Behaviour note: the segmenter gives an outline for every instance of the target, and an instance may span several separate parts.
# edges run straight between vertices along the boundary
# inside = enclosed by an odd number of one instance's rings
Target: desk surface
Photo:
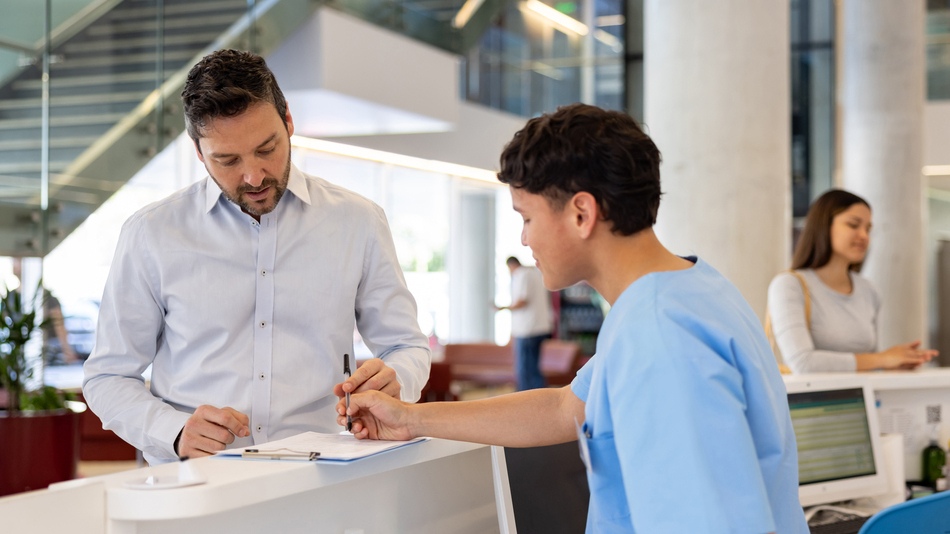
[[[918,370],[908,371],[879,371],[856,373],[818,373],[798,375],[782,375],[786,383],[808,381],[833,381],[840,378],[857,376],[867,379],[875,390],[891,390],[924,389],[950,387],[950,368],[923,368]]]
[[[170,463],[86,479],[80,479],[51,486],[50,491],[90,484],[104,483],[110,519],[123,520],[162,520],[201,516],[234,510],[250,505],[376,475],[386,472],[486,447],[478,444],[433,439],[348,463],[283,461],[212,457],[201,458],[182,463]],[[193,470],[206,478],[207,482],[199,485],[170,489],[132,489],[125,486],[126,482],[140,480],[150,475],[159,477],[175,476],[183,468]]]

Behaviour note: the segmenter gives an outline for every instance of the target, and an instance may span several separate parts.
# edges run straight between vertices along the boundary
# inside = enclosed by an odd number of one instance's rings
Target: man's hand
[[[415,437],[409,427],[409,413],[413,405],[393,398],[379,391],[368,391],[351,396],[349,414],[353,419],[352,434],[359,439],[396,440],[408,440]],[[342,399],[337,405],[338,419],[338,424],[345,425],[347,412],[345,403]]]
[[[400,399],[401,387],[397,380],[395,371],[378,358],[373,358],[361,364],[349,378],[334,387],[334,394],[339,397],[343,397],[345,392],[354,393],[376,390],[380,391],[396,399]]]
[[[233,442],[236,437],[245,437],[250,435],[249,422],[248,416],[229,407],[219,408],[208,405],[203,405],[198,407],[194,413],[186,422],[181,434],[178,447],[178,454],[182,457],[192,458],[210,455],[225,449],[227,445]]]

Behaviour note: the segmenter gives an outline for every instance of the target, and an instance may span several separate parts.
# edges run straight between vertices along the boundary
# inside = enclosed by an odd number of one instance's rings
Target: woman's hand
[[[897,369],[915,369],[934,358],[940,353],[936,350],[919,348],[922,343],[918,340],[913,342],[893,346],[881,352],[875,353],[856,354],[857,370],[864,371],[882,369],[892,370]]]

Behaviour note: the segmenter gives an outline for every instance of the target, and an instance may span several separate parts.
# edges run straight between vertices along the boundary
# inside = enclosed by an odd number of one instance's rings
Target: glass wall
[[[812,200],[833,186],[835,162],[835,50],[834,46],[835,24],[834,0],[791,0],[791,58],[792,130],[791,134],[792,190],[793,215],[796,219],[804,217]]]
[[[465,54],[462,66],[462,89],[464,98],[494,108],[525,116],[534,116],[562,105],[580,101],[612,109],[624,109],[624,2],[620,0],[589,0],[558,2],[547,0],[530,0],[523,2],[511,2],[483,35],[478,46]]]
[[[950,99],[950,0],[927,0],[927,16],[926,20],[927,44],[926,58],[927,64],[927,95],[929,100],[945,100]]]

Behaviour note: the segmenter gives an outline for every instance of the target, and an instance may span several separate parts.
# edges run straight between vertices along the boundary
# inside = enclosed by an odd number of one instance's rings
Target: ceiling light
[[[528,0],[522,5],[532,12],[545,18],[551,22],[563,28],[582,36],[588,34],[589,30],[587,26],[579,21],[569,16],[562,13],[538,0]]]
[[[453,19],[452,24],[453,28],[463,28],[477,9],[480,7],[484,0],[466,0]]]
[[[929,165],[922,168],[923,175],[928,176],[950,176],[950,165]]]
[[[340,143],[294,135],[291,139],[291,143],[295,146],[321,152],[370,161],[443,174],[478,180],[498,185],[496,173],[489,170],[441,161],[421,158]]]

